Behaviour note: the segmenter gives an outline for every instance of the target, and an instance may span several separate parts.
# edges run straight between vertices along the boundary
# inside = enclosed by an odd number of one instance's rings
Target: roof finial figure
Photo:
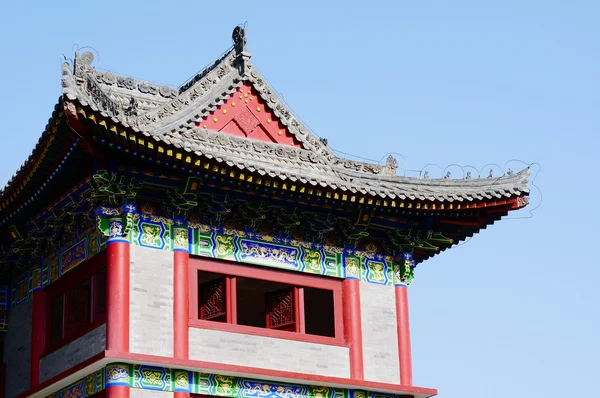
[[[472,176],[471,171],[467,171],[467,173],[465,179],[472,179]]]
[[[389,155],[386,160],[385,168],[384,173],[387,175],[391,176],[395,176],[396,174],[396,170],[398,167],[398,163],[396,159],[391,155]]]
[[[488,178],[493,178],[493,169],[490,169],[488,176]]]
[[[246,40],[245,31],[243,27],[239,25],[234,28],[234,30],[232,34],[232,38],[234,42],[234,47],[236,51],[238,54],[246,52]]]
[[[423,178],[424,179],[429,179],[429,175],[428,171],[424,171]]]
[[[73,72],[76,77],[77,82],[79,85],[83,84],[85,72],[91,69],[91,65],[94,60],[94,55],[89,50],[80,55],[78,50],[77,52],[76,50],[74,64],[74,68]]]
[[[507,174],[508,176],[512,176],[514,173],[512,169],[510,168],[509,167]]]
[[[94,60],[94,56],[92,52],[88,51],[87,51],[82,54],[82,55],[77,57],[78,60],[85,65],[89,67],[90,67]]]

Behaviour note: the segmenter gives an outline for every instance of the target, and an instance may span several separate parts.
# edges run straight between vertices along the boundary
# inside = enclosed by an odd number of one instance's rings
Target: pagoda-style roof
[[[452,244],[472,234],[506,214],[527,204],[529,169],[497,177],[452,179],[410,178],[396,175],[397,161],[390,156],[384,165],[339,158],[331,151],[326,141],[314,136],[265,82],[250,61],[244,30],[238,26],[233,33],[234,45],[213,64],[177,88],[164,86],[96,70],[93,66],[94,56],[90,53],[77,54],[73,65],[65,63],[62,68],[62,94],[48,125],[31,155],[0,193],[0,244],[13,224],[23,223],[44,211],[59,197],[96,170],[127,166],[123,162],[134,162],[137,168],[145,161],[170,171],[213,174],[259,185],[271,180],[280,182],[266,185],[288,191],[292,185],[297,192],[353,204],[366,209],[401,209],[405,216],[421,215],[449,219],[473,218],[453,223],[465,228],[445,232],[453,235]],[[88,169],[81,166],[86,158],[94,165]],[[126,156],[114,165],[116,152]]]

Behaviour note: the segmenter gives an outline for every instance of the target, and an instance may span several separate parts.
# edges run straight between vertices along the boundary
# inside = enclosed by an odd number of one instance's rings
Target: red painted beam
[[[30,373],[30,388],[34,388],[39,384],[40,360],[43,355],[45,350],[46,334],[46,324],[47,320],[46,307],[46,293],[42,290],[38,290],[33,293],[32,314],[32,331]]]
[[[360,290],[359,281],[354,279],[345,279],[343,282],[343,308],[344,330],[346,334],[346,340],[349,345],[350,363],[350,378],[356,380],[364,380],[363,348],[362,337],[362,328],[360,302]]]
[[[400,383],[404,386],[412,386],[412,365],[411,352],[410,333],[407,286],[395,286],[396,305],[398,343],[400,371]]]
[[[107,245],[107,270],[106,274],[107,286],[107,300],[106,345],[107,349],[125,352],[129,352],[130,290],[130,247],[128,242],[124,242],[122,238],[116,241],[109,241]]]

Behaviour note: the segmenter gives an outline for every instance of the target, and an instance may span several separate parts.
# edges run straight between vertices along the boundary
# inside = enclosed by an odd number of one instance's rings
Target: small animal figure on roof
[[[246,52],[246,40],[245,31],[243,27],[238,25],[239,26],[236,26],[232,34],[232,38],[234,42],[234,46],[235,48],[238,53],[245,52]]]

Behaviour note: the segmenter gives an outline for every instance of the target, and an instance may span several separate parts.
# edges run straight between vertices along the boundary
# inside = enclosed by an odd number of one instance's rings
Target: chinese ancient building
[[[0,194],[0,312],[3,397],[165,397],[216,396],[232,398],[382,398],[435,396],[437,390],[412,385],[407,289],[417,266],[528,203],[529,169],[493,178],[432,179],[397,176],[395,160],[390,157],[384,165],[341,159],[297,119],[252,66],[242,27],[233,33],[234,46],[213,64],[177,89],[95,70],[93,54],[84,51],[62,67],[62,93],[37,146]]]

